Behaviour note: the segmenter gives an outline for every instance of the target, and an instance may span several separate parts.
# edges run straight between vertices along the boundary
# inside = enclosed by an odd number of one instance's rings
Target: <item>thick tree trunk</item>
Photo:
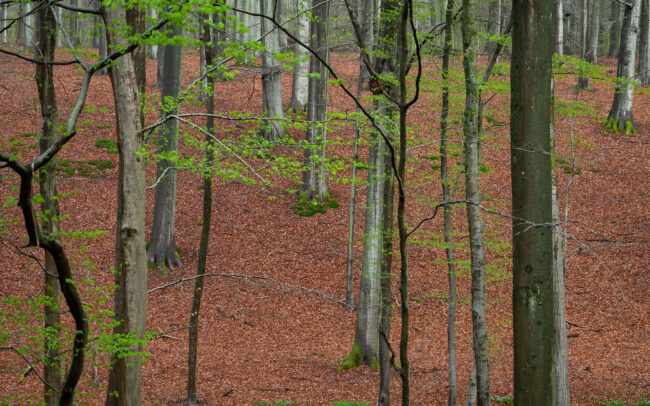
[[[165,267],[171,271],[176,267],[182,267],[182,263],[176,251],[175,238],[175,215],[177,182],[176,161],[178,153],[178,121],[174,119],[169,119],[161,127],[158,142],[158,149],[160,156],[157,168],[157,184],[155,190],[153,224],[150,244],[147,261],[156,264],[162,272]],[[164,51],[163,75],[162,90],[163,109],[162,116],[178,113],[177,103],[180,90],[182,59],[182,45],[166,45]],[[181,35],[181,28],[174,28],[172,36]],[[170,104],[166,100],[171,100]]]
[[[448,340],[447,346],[448,352],[448,380],[449,384],[448,401],[448,406],[456,406],[458,393],[456,355],[455,326],[457,298],[455,261],[452,237],[452,230],[451,207],[445,205],[443,209],[444,219],[444,235],[446,250],[449,291],[448,316],[447,330]],[[451,200],[450,183],[448,172],[448,135],[447,131],[448,125],[449,101],[449,62],[453,38],[454,0],[447,0],[445,33],[442,57],[442,104],[440,124],[441,130],[440,157],[441,179],[443,202],[447,203]]]
[[[628,134],[635,130],[632,111],[633,101],[633,88],[634,72],[636,57],[636,46],[638,31],[641,0],[632,0],[632,7],[625,6],[624,16],[621,33],[621,43],[619,53],[617,73],[617,83],[615,87],[613,104],[609,114],[606,127],[614,132],[623,131]]]
[[[463,0],[462,23],[462,29],[464,57],[463,61],[465,76],[466,98],[464,119],[466,189],[467,213],[470,238],[472,285],[472,315],[474,360],[476,365],[477,387],[477,401],[479,406],[490,405],[489,388],[489,369],[487,331],[485,312],[485,274],[483,238],[483,226],[479,206],[480,202],[479,183],[479,139],[477,113],[479,109],[479,84],[477,76],[476,59],[477,38],[475,16],[475,4],[470,0]]]
[[[135,406],[141,404],[141,356],[134,354],[143,352],[141,343],[145,330],[147,290],[147,272],[145,242],[145,161],[137,155],[144,148],[144,137],[141,131],[138,91],[133,58],[128,54],[121,58],[119,63],[111,67],[111,80],[115,105],[119,155],[120,177],[118,191],[118,212],[116,267],[115,320],[120,323],[114,328],[114,333],[132,337],[126,349],[130,355],[113,354],[106,400],[106,405]],[[126,22],[124,8],[104,8],[105,21]],[[126,44],[114,35],[111,31],[107,29],[108,43],[111,48]]]
[[[308,125],[306,137],[305,156],[305,168],[303,174],[303,189],[307,194],[307,201],[315,200],[321,202],[327,198],[327,175],[325,167],[326,125],[326,115],[328,103],[328,86],[329,72],[326,68],[316,57],[312,57],[310,64],[310,71],[312,75],[309,79]],[[329,51],[327,22],[329,22],[329,1],[313,0],[311,30],[312,34],[310,46],[317,54],[321,58],[329,63]]]
[[[642,4],[641,10],[640,25],[639,55],[638,72],[638,79],[642,85],[646,85],[650,84],[650,0],[641,0]]]
[[[292,95],[289,107],[289,111],[304,111],[307,103],[308,95],[308,79],[309,61],[307,57],[308,53],[305,48],[295,43],[294,50],[296,60],[292,77],[293,78]],[[310,36],[310,20],[306,11],[309,3],[305,0],[297,0],[298,7],[297,10],[298,16],[297,21],[298,27],[296,35],[299,40],[304,43],[308,43]]]
[[[554,3],[553,23],[554,21],[554,52],[559,55],[563,55],[564,33],[564,27],[563,0],[554,0],[553,5]]]
[[[260,126],[260,131],[262,138],[268,141],[275,141],[280,137],[284,135],[285,131],[282,121],[283,117],[282,94],[282,85],[281,68],[280,64],[273,54],[279,51],[279,37],[277,28],[274,30],[273,23],[264,18],[262,20],[262,30],[264,34],[270,33],[264,37],[263,42],[266,49],[262,55],[262,69],[263,113],[264,119]],[[261,14],[271,16],[275,9],[277,0],[263,0],[259,3],[261,8]]]
[[[600,8],[598,0],[590,0],[590,10],[591,12],[589,22],[589,27],[588,44],[586,55],[586,60],[594,64],[598,64],[598,49],[600,25]]]
[[[556,405],[554,344],[556,336],[554,321],[554,283],[555,251],[553,225],[552,159],[553,155],[552,134],[553,117],[552,88],[553,84],[552,69],[552,5],[548,2],[527,2],[523,0],[515,0],[513,7],[513,52],[511,80],[511,159],[513,235],[514,399],[516,405]]]
[[[611,7],[611,18],[612,24],[610,32],[610,42],[609,46],[608,57],[613,58],[618,57],[621,40],[622,16],[622,12],[621,5],[617,1],[613,1]]]
[[[45,351],[43,372],[44,386],[44,401],[47,406],[53,406],[58,405],[59,399],[58,392],[62,385],[62,370],[60,336],[60,288],[57,268],[54,257],[47,251],[45,257],[45,281],[44,296],[48,299],[44,307],[45,319],[44,326],[46,332],[44,346]],[[58,139],[58,127],[57,123],[58,113],[55,91],[52,65],[38,64],[36,68],[36,78],[42,117],[42,126],[39,147],[42,154]],[[56,184],[56,161],[54,157],[39,173],[40,194],[43,200],[41,211],[47,220],[43,222],[42,231],[52,238],[58,238],[60,223],[59,218],[60,214]],[[53,61],[55,56],[56,21],[51,9],[47,7],[41,7],[37,13],[38,17],[35,59],[42,61]]]
[[[136,48],[133,52],[133,56],[135,68],[136,79],[138,87],[138,92],[140,97],[146,94],[146,55],[147,47],[143,45]],[[145,24],[145,13],[147,12],[137,5],[126,10],[126,15],[127,23],[131,28],[133,34],[140,34],[144,33],[146,29]],[[144,115],[142,111],[141,116],[144,125]]]

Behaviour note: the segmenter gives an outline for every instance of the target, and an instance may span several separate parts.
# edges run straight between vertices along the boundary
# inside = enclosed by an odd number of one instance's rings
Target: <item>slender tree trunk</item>
[[[467,397],[466,406],[473,406],[477,404],[477,384],[476,369],[476,365],[473,360],[468,387],[468,393]]]
[[[641,6],[640,29],[639,52],[638,75],[638,79],[642,85],[646,85],[650,84],[650,0],[641,0],[642,6]]]
[[[557,196],[557,176],[556,167],[552,167],[552,207],[553,223],[557,225],[553,230],[553,252],[554,256],[553,275],[554,324],[555,332],[554,344],[555,376],[556,406],[570,406],[570,397],[568,367],[568,346],[566,326],[566,321],[565,286],[564,282],[565,276],[565,251],[564,240],[560,226],[560,219],[559,206]],[[551,125],[551,147],[553,152],[555,149],[555,141],[553,128]]]
[[[148,262],[157,264],[161,272],[165,267],[173,272],[175,267],[182,267],[182,263],[176,251],[175,238],[175,215],[177,182],[176,161],[178,154],[178,120],[172,119],[166,121],[161,127],[161,132],[158,139],[159,154],[163,156],[158,162],[157,171],[157,185],[155,190],[153,224],[151,236],[151,241],[148,253]],[[177,104],[180,90],[182,61],[182,45],[166,45],[164,52],[164,59],[162,91],[163,109],[162,115],[177,114],[178,110]],[[181,35],[181,28],[173,28],[173,36]]]
[[[45,320],[44,326],[46,331],[44,344],[45,356],[43,372],[44,386],[44,401],[47,406],[53,406],[58,405],[59,399],[58,392],[62,385],[62,370],[60,336],[60,290],[57,267],[54,258],[50,253],[46,251],[45,258],[45,285],[44,294],[47,300],[44,306]],[[36,64],[36,76],[42,119],[42,126],[39,147],[42,154],[58,139],[58,112],[55,91],[52,65]],[[56,161],[54,157],[39,173],[39,183],[42,200],[41,211],[47,220],[43,222],[42,231],[51,238],[58,238],[60,224],[59,219],[60,214],[56,184]],[[35,59],[42,61],[53,61],[55,56],[56,22],[50,8],[46,7],[41,7],[38,12],[37,33]]]
[[[279,37],[277,28],[274,30],[273,23],[262,17],[262,30],[263,34],[270,33],[263,38],[265,49],[262,55],[262,78],[263,100],[263,116],[270,119],[264,120],[260,126],[260,131],[262,138],[268,141],[276,141],[279,137],[284,135],[285,131],[282,122],[283,117],[282,94],[282,82],[280,64],[273,54],[279,51]],[[275,10],[277,0],[262,0],[259,4],[261,8],[261,14],[271,16]]]
[[[499,35],[501,30],[500,31],[501,19],[501,0],[489,0],[488,21],[487,27],[486,34],[491,35]],[[489,55],[493,52],[495,48],[497,43],[496,41],[488,40],[485,45],[485,53]]]
[[[69,21],[69,30],[68,34],[72,43],[75,47],[80,44],[79,37],[79,26],[77,18],[79,14],[73,11],[66,10],[67,12],[67,17]],[[78,6],[78,0],[70,0],[70,5],[74,6],[74,7]]]
[[[452,231],[451,207],[445,205],[443,210],[444,218],[444,236],[446,249],[449,290],[448,317],[447,329],[448,337],[448,377],[449,383],[448,406],[456,406],[458,393],[455,334],[455,326],[457,298],[455,261],[453,248]],[[441,128],[440,159],[443,202],[447,203],[451,200],[450,185],[448,173],[448,135],[447,131],[448,125],[449,101],[449,62],[453,39],[454,0],[447,0],[445,33],[442,57],[442,108],[440,124]]]
[[[477,113],[479,109],[479,86],[476,67],[476,56],[477,40],[475,16],[475,6],[471,0],[463,0],[462,23],[466,96],[464,119],[465,153],[466,187],[467,213],[470,237],[472,285],[472,314],[474,358],[476,366],[478,406],[490,405],[489,388],[489,369],[487,331],[485,315],[485,275],[483,237],[483,226],[479,206],[480,202],[479,183],[479,139]]]
[[[586,60],[594,64],[598,64],[598,49],[600,25],[600,8],[598,0],[590,0],[591,7],[590,8],[591,12],[589,26],[589,36],[588,47],[586,55]]]
[[[102,59],[107,57],[107,44],[106,29],[103,21],[100,16],[96,16],[95,23],[95,35],[97,39],[97,44],[99,55]],[[108,69],[104,68],[97,72],[97,74],[102,75],[108,75]],[[93,3],[98,9],[101,5],[101,1],[97,0]]]
[[[203,209],[201,235],[199,245],[197,272],[198,277],[195,281],[193,300],[189,323],[187,403],[196,405],[199,401],[197,382],[199,317],[204,281],[203,277],[206,268],[211,222],[212,200],[212,162],[214,158],[214,141],[211,136],[206,134],[206,147],[205,162],[206,168],[203,181]],[[214,94],[214,75],[207,75],[207,88],[208,94],[206,100],[206,129],[209,134],[214,134],[214,119],[213,115],[215,111]],[[214,60],[212,53],[213,49],[210,45],[211,40],[210,25],[206,22],[208,17],[203,15],[202,34],[202,41],[204,45],[206,57],[204,61],[208,64],[212,64]]]
[[[630,134],[635,128],[633,120],[632,108],[633,104],[633,90],[634,70],[636,58],[636,46],[639,22],[639,18],[641,5],[641,0],[632,0],[631,7],[625,6],[624,16],[621,34],[621,42],[619,54],[617,73],[617,83],[615,87],[613,104],[609,114],[606,127],[614,132],[623,131]]]
[[[0,9],[0,42],[5,43],[7,42],[7,31],[5,28],[7,24],[6,22],[7,18],[7,6],[1,4]]]
[[[554,11],[553,15],[554,29],[554,52],[559,55],[563,55],[564,33],[564,27],[563,0],[554,0]]]
[[[289,111],[304,111],[307,103],[308,93],[308,79],[309,61],[307,57],[308,53],[305,48],[295,43],[294,50],[296,61],[294,65],[292,93],[291,101],[289,107]],[[310,22],[309,17],[306,11],[308,4],[307,0],[297,0],[298,7],[297,10],[298,16],[297,20],[298,26],[296,37],[303,43],[308,43],[310,36]]]
[[[145,242],[145,161],[137,155],[144,148],[144,137],[141,131],[141,124],[135,68],[132,56],[128,54],[121,58],[119,63],[111,66],[111,80],[115,105],[119,153],[120,177],[118,184],[118,213],[116,267],[115,319],[119,323],[114,329],[114,333],[131,337],[126,349],[130,355],[113,354],[106,399],[106,405],[135,406],[141,404],[141,356],[135,354],[143,352],[141,341],[145,331],[147,288],[147,274]],[[124,8],[103,8],[105,21],[126,22]],[[107,30],[109,46],[113,49],[118,44],[124,46],[124,42],[115,37],[111,30]]]
[[[554,344],[556,336],[554,321],[554,281],[555,251],[553,225],[552,155],[553,96],[552,57],[553,50],[552,31],[552,5],[548,2],[527,2],[523,0],[515,0],[513,4],[513,52],[511,80],[511,157],[513,237],[514,397],[515,405],[548,406],[556,405],[556,393]]]
[[[160,47],[158,44],[153,44],[148,46],[147,52],[147,56],[152,59],[156,59],[157,61],[158,51]],[[158,18],[158,14],[157,10],[153,7],[148,7],[146,12],[147,16],[153,19],[153,20],[157,20]]]
[[[580,58],[586,61],[587,54],[588,42],[587,38],[588,26],[588,0],[581,0],[580,21]],[[584,89],[588,88],[589,84],[589,80],[584,71],[580,69],[579,76],[577,86],[578,89]]]
[[[608,57],[613,58],[618,57],[619,49],[621,41],[622,13],[621,5],[617,1],[613,1],[611,5],[611,18],[612,24],[610,32],[610,41],[609,48]]]
[[[328,101],[328,86],[329,72],[317,58],[313,57],[310,63],[310,71],[312,75],[309,80],[308,127],[306,137],[305,162],[305,169],[303,173],[303,189],[307,194],[307,201],[315,200],[321,202],[325,200],[327,195],[327,174],[325,169],[326,121],[326,116]],[[311,38],[311,47],[317,54],[321,58],[329,63],[329,50],[327,25],[329,21],[329,1],[319,0],[313,0],[311,30],[313,34]]]

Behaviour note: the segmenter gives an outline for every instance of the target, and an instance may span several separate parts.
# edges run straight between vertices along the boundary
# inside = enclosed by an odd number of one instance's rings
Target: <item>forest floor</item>
[[[350,173],[347,168],[329,186],[341,206],[310,217],[297,216],[291,209],[297,198],[284,190],[299,187],[294,179],[274,177],[271,190],[232,179],[215,184],[213,195],[214,206],[207,272],[215,275],[206,277],[199,334],[199,386],[201,403],[211,405],[272,405],[280,400],[302,405],[329,405],[336,401],[376,402],[379,374],[364,367],[342,372],[337,368],[352,346],[356,313],[344,307],[349,199],[349,184],[341,180]],[[576,96],[574,76],[564,76],[556,81],[557,106],[566,106],[558,100],[584,100],[584,115],[572,119],[556,110],[555,123],[557,154],[560,158],[558,187],[562,214],[568,204],[566,291],[572,404],[594,405],[601,401],[647,402],[650,397],[650,243],[650,88],[640,89],[635,96],[634,120],[639,130],[631,135],[608,133],[603,127],[613,95],[612,82],[599,82]],[[411,238],[410,259],[412,401],[414,405],[444,405],[447,397],[447,276],[442,240],[442,216],[437,216]],[[93,293],[92,287],[111,287],[115,237],[117,168],[105,168],[83,177],[79,170],[59,176],[58,192],[72,194],[60,200],[66,230],[106,230],[95,239],[64,239],[79,278],[94,281],[81,283],[86,303],[96,303],[111,293]],[[185,400],[187,365],[187,327],[194,282],[190,280],[149,293],[146,328],[159,333],[145,348],[150,354],[143,368],[143,405],[178,405]],[[509,219],[484,212],[489,276],[487,317],[490,340],[491,391],[494,396],[512,396],[511,228]],[[431,212],[431,203],[441,200],[439,172],[432,169],[439,146],[439,62],[427,62],[423,92],[409,119],[412,146],[409,177],[407,219],[411,225]],[[20,139],[22,134],[39,133],[40,117],[32,65],[1,55],[0,60],[0,134],[2,144]],[[481,181],[484,204],[497,213],[510,212],[509,106],[503,92],[490,101],[483,158],[486,166]],[[185,267],[165,274],[150,268],[148,279],[149,290],[195,275],[202,204],[201,179],[189,172],[179,172],[175,238]],[[117,163],[117,156],[95,146],[98,139],[115,139],[115,118],[109,77],[94,77],[86,105],[98,107],[80,120],[90,119],[58,157],[78,167],[97,159]],[[24,234],[18,221],[0,241],[2,313],[16,312],[5,300],[11,295],[27,299],[41,294],[43,275],[33,260],[19,253],[8,241],[20,241]],[[472,361],[467,239],[463,207],[454,209],[455,238],[458,243],[460,304],[457,317],[458,372],[461,402],[465,400]],[[258,69],[241,67],[235,80],[216,84],[215,98],[218,112],[261,112],[261,83]],[[4,404],[30,404],[38,401],[42,385],[34,373],[21,377],[28,365],[9,351],[0,351],[0,402]],[[107,379],[106,356],[99,354],[95,378],[90,353],[76,400],[81,404],[103,404]],[[65,118],[78,94],[81,76],[73,66],[55,67],[60,116]],[[38,307],[26,310],[26,324],[8,332],[3,345],[25,345],[39,322]],[[361,188],[355,219],[355,297],[359,287],[365,195]],[[351,156],[352,124],[343,121],[330,133],[337,142],[328,152],[344,157]],[[333,64],[346,83],[356,83],[358,64],[355,55],[335,54]],[[452,98],[453,138],[460,139],[462,73],[451,78],[458,85]],[[394,260],[392,348],[399,349],[398,260]],[[330,109],[351,112],[354,105],[339,89],[330,87]],[[5,169],[0,172],[0,200],[4,204],[17,180]],[[217,137],[229,137],[228,129],[243,132],[255,130],[252,123],[220,122]],[[185,85],[197,76],[197,53],[187,53],[184,65]],[[155,61],[148,60],[148,92],[156,92]],[[151,228],[154,190],[147,191],[147,230]],[[393,374],[393,404],[399,404],[400,379]],[[291,79],[285,74],[283,85],[285,106],[289,101]],[[602,60],[610,77],[615,74],[615,60]],[[148,164],[148,184],[155,182],[155,164]],[[1,216],[18,217],[16,208],[0,211]],[[94,335],[101,330],[101,323],[93,320]],[[201,106],[185,106],[184,111],[201,111]],[[455,191],[464,195],[461,181]],[[111,310],[110,301],[98,307]],[[455,142],[456,161],[461,147]],[[257,169],[266,163],[253,161]]]

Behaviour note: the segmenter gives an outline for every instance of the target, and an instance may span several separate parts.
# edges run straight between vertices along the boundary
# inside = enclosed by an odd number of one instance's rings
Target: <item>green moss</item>
[[[352,349],[349,354],[343,359],[342,363],[339,367],[339,370],[343,371],[358,367],[362,365],[361,360],[362,362],[363,356],[360,346],[355,339]]]
[[[305,217],[309,217],[313,216],[316,212],[315,210],[311,209],[305,209],[307,210],[302,210],[297,213],[299,215]]]
[[[111,139],[106,139],[98,138],[95,143],[95,147],[100,149],[104,149],[108,150],[106,152],[110,154],[118,154],[118,150],[117,143],[115,140]]]
[[[327,203],[327,206],[331,208],[338,208],[339,206],[339,205],[338,201],[334,199],[330,199]]]

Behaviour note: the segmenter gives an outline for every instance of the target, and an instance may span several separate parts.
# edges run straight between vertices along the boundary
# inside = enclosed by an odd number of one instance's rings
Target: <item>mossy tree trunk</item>
[[[514,362],[514,404],[527,405],[556,405],[556,387],[554,345],[556,334],[554,322],[554,277],[555,257],[553,205],[552,134],[553,117],[552,88],[553,84],[552,69],[553,40],[552,35],[552,4],[548,2],[530,2],[515,0],[513,4],[513,52],[511,78],[511,163],[513,230],[513,302]]]
[[[306,134],[305,157],[305,168],[303,174],[303,190],[306,194],[307,202],[315,201],[324,202],[327,196],[327,175],[325,167],[326,155],[326,139],[327,131],[326,127],[328,99],[328,86],[329,72],[323,64],[316,57],[312,57],[310,63],[309,93],[308,104],[308,126]],[[325,61],[329,64],[329,54],[328,31],[330,1],[314,0],[311,15],[311,48]]]
[[[633,105],[634,73],[636,58],[637,39],[641,4],[641,0],[632,0],[630,6],[624,5],[624,15],[621,32],[621,44],[619,50],[619,54],[617,70],[617,83],[615,87],[613,104],[608,117],[606,127],[614,132],[623,131],[626,133],[630,133],[634,131],[634,126],[632,110]]]
[[[62,364],[60,356],[60,288],[57,268],[54,257],[47,251],[45,257],[45,280],[44,295],[47,299],[44,306],[45,320],[44,324],[45,330],[43,378],[45,382],[44,387],[44,401],[47,406],[53,406],[58,405],[59,397],[56,391],[60,390],[62,382]],[[58,113],[54,82],[52,65],[44,64],[36,64],[36,81],[38,89],[42,120],[41,136],[39,142],[39,147],[42,154],[58,139]],[[41,196],[43,200],[41,207],[44,219],[43,226],[43,232],[52,238],[58,238],[60,223],[59,218],[60,214],[56,184],[56,159],[54,158],[39,172],[39,183]],[[53,61],[55,56],[56,22],[52,9],[48,7],[40,7],[37,14],[35,59],[44,62]]]
[[[476,63],[477,37],[475,14],[476,5],[473,0],[463,0],[462,23],[463,51],[464,55],[463,62],[465,78],[466,97],[464,117],[465,157],[467,214],[470,238],[470,247],[472,286],[471,290],[472,302],[472,314],[474,361],[476,366],[477,388],[477,404],[481,406],[490,404],[489,389],[489,369],[487,331],[485,311],[485,265],[483,239],[483,225],[480,213],[479,159],[479,149],[478,116],[480,100]]]

